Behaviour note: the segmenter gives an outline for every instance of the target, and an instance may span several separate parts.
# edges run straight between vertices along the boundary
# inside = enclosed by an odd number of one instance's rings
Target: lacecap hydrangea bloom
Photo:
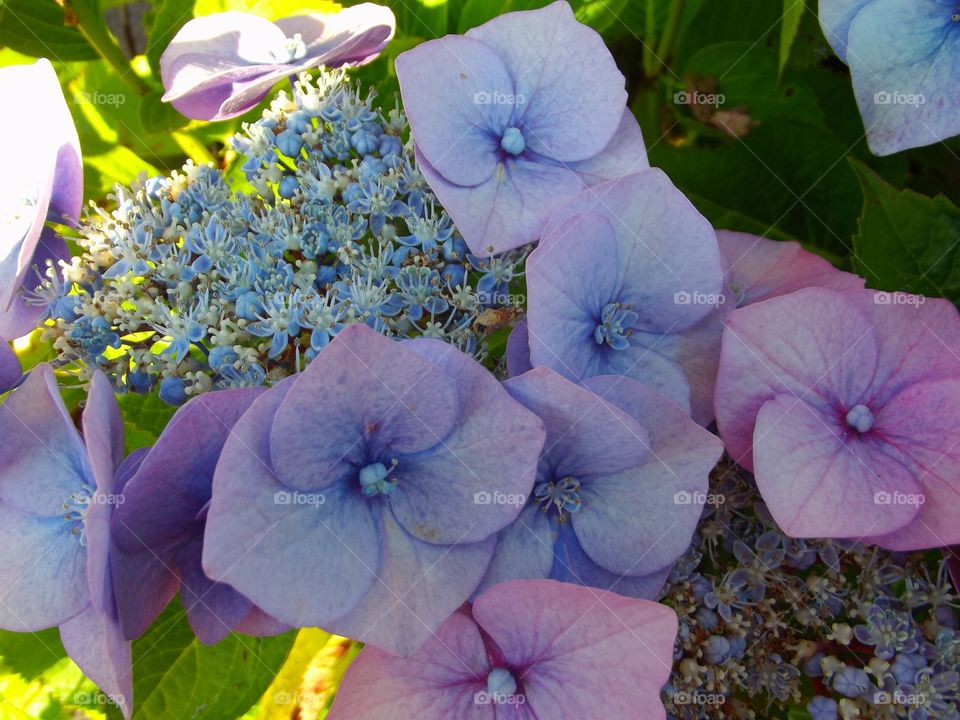
[[[791,536],[853,538],[899,551],[950,545],[960,540],[956,495],[960,473],[960,318],[955,307],[946,301],[905,294],[864,290],[841,292],[813,287],[736,310],[726,321],[716,393],[717,424],[731,458],[754,472],[761,494],[779,526]]]
[[[547,366],[577,382],[596,375],[622,375],[645,383],[688,411],[704,426],[712,420],[712,398],[723,315],[729,311],[716,235],[709,223],[659,169],[648,169],[609,183],[600,184],[565,204],[549,223],[539,246],[531,253],[526,266],[528,316],[526,326],[531,366]]]
[[[234,630],[250,635],[272,635],[290,628],[267,615],[230,586],[213,582],[203,572],[201,561],[206,517],[212,493],[212,477],[224,443],[237,420],[265,389],[261,388],[237,388],[199,395],[178,410],[154,445],[146,453],[124,488],[124,501],[115,511],[112,520],[113,545],[112,573],[115,586],[124,590],[118,597],[118,613],[125,636],[134,640],[145,632],[178,591],[192,629],[202,642],[213,645]]]
[[[532,488],[545,431],[540,420],[511,397],[487,370],[448,344],[426,338],[397,343],[360,324],[343,330],[301,374],[282,381],[256,399],[234,426],[216,467],[203,551],[203,569],[211,578],[231,585],[268,613],[294,626],[317,626],[402,654],[412,653],[472,594],[489,565],[498,532],[513,520]]]
[[[8,66],[0,70],[0,92],[5,97],[17,98],[30,107],[33,115],[29,124],[15,113],[5,113],[0,122],[0,146],[9,168],[16,169],[4,173],[1,188],[3,226],[0,230],[0,338],[12,339],[30,332],[45,317],[47,306],[44,296],[32,292],[42,281],[47,280],[49,266],[69,257],[66,244],[46,222],[73,223],[78,219],[82,203],[82,165],[78,136],[57,77],[49,61],[42,59],[31,65]]]
[[[422,171],[474,253],[483,257],[536,241],[552,211],[590,185],[648,167],[639,125],[626,105],[625,80],[599,34],[576,20],[568,3],[561,0],[539,10],[508,13],[470,30],[463,36],[453,35],[421,44],[397,57],[396,69],[405,109],[410,120]]]
[[[648,601],[628,598],[612,593],[547,580],[502,582],[451,616],[413,657],[401,658],[372,647],[365,648],[347,671],[330,712],[330,720],[392,720],[400,716],[425,720],[520,718],[549,718],[553,720],[579,720],[583,718],[636,718],[640,720],[662,720],[666,715],[658,694],[669,674],[678,617],[668,607]]]
[[[60,273],[47,279],[39,292],[54,298],[45,332],[59,353],[55,362],[84,377],[100,367],[118,390],[142,393],[158,388],[162,399],[177,405],[207,390],[267,384],[293,374],[315,356],[343,327],[360,322],[396,338],[423,336],[444,340],[479,358],[486,353],[483,313],[488,309],[510,306],[509,286],[526,254],[522,249],[491,259],[471,258],[461,236],[414,164],[404,115],[396,109],[386,115],[373,105],[374,96],[347,84],[342,70],[298,79],[293,95],[281,91],[259,121],[249,124],[235,142],[248,178],[258,191],[236,195],[217,169],[188,165],[170,178],[153,178],[115,189],[116,209],[98,210],[80,226],[80,255]]]
[[[210,14],[192,19],[177,32],[160,58],[161,77],[165,90],[163,98],[183,114],[195,119],[216,121],[236,117],[255,107],[278,81],[321,66],[329,68],[360,65],[375,59],[392,37],[395,29],[395,18],[389,8],[369,3],[363,3],[328,14],[295,15],[272,22],[258,16],[234,11]]]
[[[110,518],[116,506],[121,503],[123,486],[139,459],[136,454],[124,461],[123,421],[111,388],[103,373],[94,374],[82,418],[83,436],[78,433],[61,398],[52,369],[45,363],[34,368],[23,384],[0,404],[0,523],[5,535],[0,547],[0,627],[24,633],[59,626],[65,649],[82,670],[129,717],[132,701],[131,650],[120,629],[110,570]]]
[[[863,119],[870,148],[876,155],[889,155],[906,149],[929,145],[960,134],[960,82],[956,73],[960,62],[960,9],[954,0],[926,0],[918,3],[905,0],[819,0],[819,17],[825,36],[839,58],[849,66],[856,98]]]
[[[630,596],[656,599],[675,560],[686,551],[702,510],[708,487],[708,475],[724,451],[718,438],[693,422],[684,411],[642,384],[625,377],[599,376],[586,380],[582,388],[548,368],[537,368],[504,383],[509,393],[543,420],[548,436],[539,462],[534,490],[516,521],[501,532],[495,555],[479,591],[505,580],[548,578],[592,586]]]

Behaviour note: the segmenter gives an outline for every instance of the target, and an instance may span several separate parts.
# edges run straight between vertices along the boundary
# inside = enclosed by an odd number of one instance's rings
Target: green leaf
[[[167,132],[184,127],[189,123],[189,119],[176,110],[173,106],[161,100],[162,92],[152,90],[140,99],[139,113],[140,121],[144,128],[151,133]]]
[[[777,59],[773,50],[749,42],[728,42],[715,44],[704,48],[691,57],[684,66],[683,76],[689,79],[704,77],[715,79],[719,110],[741,109],[755,121],[765,121],[778,116],[789,116],[791,120],[804,120],[814,123],[821,123],[823,115],[813,91],[791,72],[782,83],[778,83]]]
[[[720,42],[741,41],[772,48],[776,43],[775,33],[780,20],[782,5],[774,0],[737,0],[735,5],[726,0],[705,0],[695,4],[694,10],[699,10],[691,20],[685,14],[684,29],[678,42],[678,48],[675,54],[675,65],[682,66],[683,60],[705,47]]]
[[[84,168],[84,183],[85,197],[98,198],[105,197],[117,182],[127,184],[137,177],[140,172],[145,172],[148,176],[159,175],[159,170],[126,148],[118,145],[107,152],[95,155],[84,156],[83,160]]]
[[[461,34],[490,20],[500,14],[505,6],[509,4],[510,0],[467,0],[463,6],[460,13],[457,32]]]
[[[205,646],[193,635],[180,602],[170,604],[145,635],[133,643],[134,720],[181,720],[193,718],[236,718],[252,707],[267,688],[284,662],[296,636],[295,630],[276,637],[260,638],[231,634],[214,646]]]
[[[842,160],[847,150],[830,132],[815,124],[781,118],[758,126],[741,139],[724,137],[716,141],[698,143],[685,147],[676,147],[664,142],[652,146],[649,152],[651,164],[662,168],[687,196],[703,198],[710,206],[700,208],[713,221],[709,208],[721,209],[725,213],[732,211],[752,221],[749,226],[729,227],[753,232],[767,228],[766,236],[784,234],[810,244],[827,253],[842,257],[849,255],[850,239],[855,232],[861,197],[854,174]]]
[[[851,158],[851,164],[863,190],[864,202],[857,233],[854,239],[855,269],[866,278],[870,287],[892,291],[902,291],[960,301],[960,251],[957,240],[960,236],[960,209],[942,195],[931,198],[909,190],[897,190],[865,165]]]
[[[783,14],[781,22],[781,29],[779,51],[779,75],[782,76],[790,56],[791,49],[795,40],[806,8],[804,0],[783,0]]]
[[[165,403],[160,398],[156,392],[143,395],[131,393],[120,396],[118,400],[124,420],[127,454],[135,449],[151,445],[155,442],[177,409]]]
[[[68,61],[97,59],[98,55],[77,28],[67,25],[63,7],[54,0],[0,0],[0,44],[33,57],[46,57],[52,60]]]
[[[157,4],[152,15],[152,21],[148,27],[148,42],[146,55],[155,79],[160,77],[159,59],[171,40],[183,25],[192,18],[196,0],[164,0]]]
[[[66,652],[63,648],[57,627],[38,632],[18,633],[0,630],[0,667],[16,673],[26,680],[30,681],[38,677],[49,668],[66,657]]]

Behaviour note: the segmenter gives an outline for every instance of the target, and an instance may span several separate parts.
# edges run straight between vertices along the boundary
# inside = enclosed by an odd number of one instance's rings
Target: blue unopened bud
[[[282,154],[292,158],[298,157],[302,151],[303,145],[302,137],[297,133],[289,129],[276,136],[276,145]]]

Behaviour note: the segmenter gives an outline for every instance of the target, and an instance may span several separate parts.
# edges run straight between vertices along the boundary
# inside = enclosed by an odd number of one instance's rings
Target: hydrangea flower
[[[856,538],[896,550],[943,546],[960,541],[960,529],[954,503],[960,468],[960,450],[956,445],[960,416],[960,321],[954,305],[942,300],[865,290],[843,292],[812,287],[736,310],[726,321],[716,395],[717,423],[731,457],[755,473],[759,489],[778,524],[791,536]]]
[[[203,552],[203,566],[208,576],[231,585],[268,613],[295,626],[318,626],[400,653],[412,653],[474,591],[490,561],[498,532],[515,518],[519,508],[502,498],[525,498],[531,490],[545,429],[537,417],[513,400],[488,371],[448,344],[427,339],[399,342],[384,337],[362,324],[344,328],[301,374],[284,380],[259,397],[233,427],[216,468]]]
[[[31,296],[31,291],[47,277],[48,264],[70,258],[65,242],[45,224],[48,219],[60,223],[77,221],[82,203],[82,165],[78,136],[57,77],[49,60],[41,59],[32,65],[16,65],[0,69],[0,92],[5,97],[15,97],[32,111],[31,121],[27,124],[15,113],[5,113],[0,122],[3,156],[9,167],[17,170],[4,173],[0,193],[3,205],[0,215],[5,220],[0,232],[0,337],[15,338],[30,332],[47,312],[43,298]]]
[[[97,211],[80,224],[79,255],[37,291],[55,299],[43,335],[58,350],[57,364],[84,378],[100,367],[117,389],[143,393],[159,387],[162,400],[178,405],[208,390],[258,385],[297,373],[345,326],[361,322],[388,335],[405,338],[424,336],[443,340],[482,360],[488,349],[480,319],[488,309],[513,310],[514,296],[501,294],[501,285],[517,275],[527,252],[521,249],[472,265],[464,241],[415,166],[405,118],[397,108],[386,113],[375,105],[375,96],[347,83],[343,69],[298,78],[292,96],[282,90],[258,122],[248,124],[234,142],[253,192],[235,193],[220,170],[187,164],[182,171],[115,188],[117,208]],[[357,201],[365,182],[390,203]]]
[[[599,34],[576,21],[568,2],[561,0],[542,9],[504,14],[460,36],[453,35],[424,43],[396,57],[396,71],[416,145],[421,170],[475,255],[488,256],[537,240],[552,211],[586,187],[647,167],[646,154],[637,121],[625,107],[624,79]]]
[[[123,463],[123,423],[113,392],[102,372],[94,375],[82,419],[82,438],[62,401],[51,366],[42,364],[33,369],[23,384],[0,404],[0,509],[0,525],[4,530],[4,542],[0,544],[0,627],[23,632],[59,626],[64,645],[73,660],[129,717],[132,689],[130,648],[120,630],[110,575],[110,518],[138,457],[133,455]]]
[[[370,3],[362,3],[331,14],[296,15],[272,22],[257,16],[234,11],[210,14],[190,20],[176,34],[160,58],[161,77],[166,92],[162,98],[184,115],[195,119],[216,121],[238,116],[257,105],[278,81],[318,66],[360,65],[375,59],[393,36],[396,21],[389,8]]]
[[[589,378],[582,388],[547,368],[537,368],[504,383],[509,393],[543,420],[548,432],[532,495],[516,521],[500,533],[497,549],[480,591],[504,580],[550,578],[597,587],[636,597],[656,598],[674,561],[686,550],[702,511],[708,485],[708,475],[724,451],[719,439],[693,422],[685,412],[639,382],[622,377],[604,376]]]
[[[863,278],[837,269],[827,260],[806,250],[796,241],[775,241],[746,233],[718,230],[716,234],[724,267],[727,286],[737,307],[748,305],[768,298],[788,294],[804,287],[821,287],[837,290],[850,290],[863,289],[865,282]]]
[[[957,4],[951,0],[912,2],[900,0],[820,0],[819,9],[820,24],[828,41],[840,59],[849,66],[856,98],[863,119],[870,148],[876,155],[888,155],[907,149],[931,144],[960,134],[957,98],[960,92],[956,69],[960,59],[960,43],[956,40],[960,16]]]
[[[19,381],[21,377],[21,366],[17,356],[9,344],[0,337],[0,393],[5,392],[14,387]]]
[[[664,718],[659,692],[668,677],[677,627],[676,613],[663,605],[549,580],[507,582],[496,586],[450,617],[420,651],[410,658],[399,658],[372,647],[365,648],[347,670],[330,712],[330,720],[391,720],[400,716],[425,720],[517,718],[532,717],[571,720],[578,718]]]
[[[546,228],[540,246],[529,255],[526,268],[528,299],[527,329],[531,365],[550,367],[576,382],[595,375],[623,375],[645,383],[685,409],[691,409],[694,419],[705,425],[712,419],[712,395],[723,316],[730,310],[724,290],[720,256],[713,228],[658,169],[649,169],[614,182],[599,185],[566,204]]]
[[[233,630],[253,635],[275,634],[289,628],[261,611],[231,587],[211,581],[203,572],[201,561],[204,531],[212,490],[213,471],[232,426],[264,390],[260,388],[239,388],[200,395],[178,410],[124,487],[124,503],[116,509],[112,521],[115,549],[112,566],[115,586],[127,590],[118,599],[119,616],[126,636],[133,639],[143,634],[178,591],[192,628],[202,643],[215,644]]]

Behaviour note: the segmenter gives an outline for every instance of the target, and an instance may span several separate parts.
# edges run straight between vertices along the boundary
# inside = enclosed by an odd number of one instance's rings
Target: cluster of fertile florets
[[[921,554],[895,553],[853,541],[795,539],[781,533],[761,500],[751,477],[731,465],[719,466],[709,505],[687,554],[678,561],[661,598],[680,615],[673,677],[662,693],[671,717],[677,720],[772,717],[797,704],[804,704],[814,720],[861,718],[958,719],[960,695],[960,598],[955,594],[944,560],[925,559]],[[767,707],[767,714],[757,712],[756,707]]]
[[[314,81],[304,73],[294,85],[292,95],[282,90],[258,122],[246,125],[234,142],[253,192],[235,194],[219,169],[190,165],[168,178],[154,178],[115,189],[116,210],[95,210],[80,227],[80,254],[61,275],[53,270],[41,294],[61,298],[52,305],[48,332],[54,336],[60,364],[76,364],[85,375],[103,368],[118,389],[145,393],[158,384],[163,399],[176,405],[207,389],[265,384],[291,374],[315,356],[344,325],[361,322],[391,337],[438,337],[475,356],[484,356],[482,312],[509,304],[509,285],[524,257],[523,250],[490,260],[473,257],[415,166],[405,118],[397,108],[385,115],[339,72],[325,72]]]

